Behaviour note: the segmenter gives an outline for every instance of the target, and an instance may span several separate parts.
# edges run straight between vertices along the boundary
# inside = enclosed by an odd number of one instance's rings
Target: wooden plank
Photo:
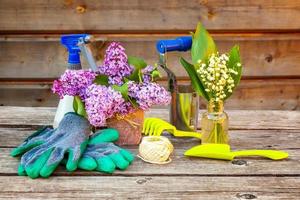
[[[287,111],[265,110],[226,110],[229,117],[229,125],[230,129],[281,129],[285,130],[290,129],[300,129],[300,119],[299,121],[300,111]],[[165,112],[159,109],[152,109],[146,113],[146,117],[150,117],[152,116],[167,120],[169,119],[169,115],[165,110]],[[199,115],[199,119],[201,119],[201,114],[205,111],[200,109]]]
[[[232,96],[226,101],[225,110],[235,109],[264,110],[264,109],[279,110],[300,110],[300,79],[266,79],[268,80],[260,79],[255,79],[253,80],[242,80],[239,86]],[[9,106],[57,106],[58,102],[58,97],[51,92],[49,84],[53,82],[20,82],[3,82],[0,85],[0,105]],[[201,99],[200,108],[206,108],[206,103]],[[166,85],[166,81],[161,81],[160,84]],[[182,84],[187,84],[189,83],[183,80]]]
[[[300,156],[299,149],[293,150],[284,150],[290,154],[290,159],[279,161],[274,161],[262,158],[254,157],[236,158],[235,160],[231,161],[216,160],[200,158],[192,158],[184,157],[183,153],[193,145],[187,144],[185,148],[176,148],[170,164],[164,166],[151,164],[146,163],[139,158],[136,159],[128,169],[124,171],[116,170],[114,173],[115,176],[133,176],[144,175],[168,176],[175,175],[198,176],[214,175],[227,176],[272,176],[293,176],[291,175],[300,176],[299,162]],[[20,159],[11,157],[9,154],[12,149],[8,148],[0,148],[1,152],[0,157],[0,176],[10,176],[17,175],[17,171]],[[101,176],[105,174],[94,171],[77,170],[71,173],[66,171],[65,166],[61,166],[54,172],[53,176]],[[137,148],[129,148],[132,152],[136,154],[138,153]]]
[[[281,161],[273,161],[261,158],[238,158],[232,162],[228,161],[223,161],[195,158],[187,158],[182,155],[188,149],[199,144],[199,140],[184,138],[173,138],[168,135],[175,148],[175,151],[172,157],[173,162],[165,166],[163,172],[160,166],[154,165],[150,165],[137,158],[130,168],[125,171],[116,171],[115,175],[149,175],[153,174],[160,175],[172,175],[176,174],[195,175],[214,175],[218,174],[223,175],[242,175],[246,174],[251,175],[300,175],[300,153],[299,149],[300,143],[300,130],[240,130],[236,131],[230,131],[230,142],[233,150],[252,149],[274,149],[287,151],[290,155],[289,159]],[[15,158],[10,157],[9,153],[12,149],[7,147],[13,147],[18,145],[34,130],[30,128],[0,128],[0,152],[0,174],[6,174],[15,175],[19,160]],[[71,175],[100,175],[96,172],[92,172],[76,171]],[[54,175],[69,175],[62,166]],[[138,154],[137,146],[126,147],[131,150],[135,155]]]
[[[262,149],[266,148],[285,149],[296,149],[300,147],[300,130],[230,130],[230,141],[232,148],[246,149],[253,148],[257,148]],[[18,146],[24,140],[38,128],[36,127],[0,127],[0,147],[6,148],[10,148]],[[191,138],[175,138],[169,134],[165,134],[165,136],[168,136],[174,145],[178,148],[187,148],[199,144],[199,140]]]
[[[117,1],[94,0],[90,1],[70,0],[61,1],[59,0],[51,1],[51,4],[42,0],[34,1],[26,1],[21,4],[16,0],[1,0],[0,18],[5,20],[0,20],[0,30],[5,31],[34,31],[38,32],[53,31],[57,32],[78,31],[111,32],[122,31],[169,31],[192,30],[195,28],[197,21],[202,21],[207,28],[213,30],[299,30],[300,26],[300,22],[294,19],[300,18],[300,14],[299,10],[300,4],[298,1],[288,0],[284,1],[278,0],[269,1],[265,0],[237,1],[216,0],[208,1],[198,1],[194,0],[190,1],[176,0],[161,1],[157,0],[153,1],[135,1],[131,0]]]
[[[244,65],[243,76],[253,76],[258,77],[273,76],[291,76],[300,77],[299,65],[300,61],[300,34],[213,34],[218,45],[220,52],[226,52],[235,44],[239,44]],[[66,69],[67,52],[59,43],[59,35],[49,39],[48,36],[38,36],[32,35],[21,38],[16,36],[4,36],[0,44],[0,78],[57,78]],[[170,35],[163,34],[159,35],[96,35],[96,41],[92,46],[93,52],[99,66],[104,55],[104,51],[110,41],[120,41],[125,46],[127,54],[142,57],[151,65],[155,64],[158,60],[158,56],[155,48],[155,44],[158,39],[167,38],[173,38],[180,35]],[[187,74],[179,62],[180,55],[188,59],[190,58],[190,53],[168,53],[168,66],[175,72],[178,77],[187,77]],[[82,58],[83,66],[87,66],[86,60]],[[162,73],[165,78],[165,73]]]
[[[1,125],[7,126],[9,125],[13,126],[20,125],[34,125],[32,126],[41,125],[48,125],[52,124],[55,114],[56,108],[36,107],[7,107],[3,106],[5,107],[0,107],[0,113],[2,113],[3,114],[0,120]]]
[[[264,130],[269,129],[280,129],[287,130],[300,129],[300,111],[286,111],[264,110],[228,110],[227,112],[230,118],[230,129],[262,129]],[[14,107],[4,106],[0,108],[0,126],[3,127],[9,126],[12,127],[26,127],[37,126],[52,125],[55,113],[56,108],[38,107]],[[167,109],[151,109],[146,113],[146,117],[157,117],[168,121],[169,114]],[[203,111],[202,109],[199,114],[199,117]]]
[[[226,102],[225,109],[244,109],[255,110],[253,109],[264,110],[274,109],[281,110],[300,110],[300,79],[273,79],[267,80],[262,79],[258,80],[241,80],[240,84],[236,90],[230,98]]]
[[[230,200],[235,199],[297,199],[300,194],[300,177],[219,177],[215,176],[211,177],[186,177],[182,176],[166,177],[144,176],[132,177],[120,177],[108,176],[106,177],[53,177],[49,179],[32,180],[22,177],[1,177],[0,180],[0,195],[1,199],[14,199],[18,198],[25,199],[86,199],[90,198],[95,199],[152,199],[203,199],[207,200],[218,199]]]
[[[51,86],[48,84],[38,84],[36,85],[10,85],[8,86],[0,85],[0,105],[6,105],[8,104],[13,105],[34,106],[34,107],[39,106],[57,106],[58,104],[59,98],[58,96],[53,94],[51,90]]]

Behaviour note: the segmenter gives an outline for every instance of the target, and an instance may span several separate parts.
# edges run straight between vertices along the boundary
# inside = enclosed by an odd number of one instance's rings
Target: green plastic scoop
[[[250,150],[232,151],[230,150],[230,146],[226,144],[203,144],[194,147],[188,150],[184,153],[185,156],[189,156],[200,157],[216,159],[228,160],[232,160],[236,157],[241,156],[260,156],[268,158],[274,160],[280,160],[288,157],[288,153],[284,152],[285,151],[267,150]]]

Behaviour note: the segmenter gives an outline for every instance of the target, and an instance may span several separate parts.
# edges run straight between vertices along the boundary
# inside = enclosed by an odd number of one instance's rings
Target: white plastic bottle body
[[[54,119],[53,128],[57,128],[60,122],[66,113],[70,112],[74,112],[73,105],[74,97],[72,96],[67,95],[62,99],[60,100],[57,109],[56,114]]]

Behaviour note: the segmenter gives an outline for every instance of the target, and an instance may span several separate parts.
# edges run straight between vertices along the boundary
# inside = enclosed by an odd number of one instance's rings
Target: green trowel
[[[284,152],[285,151],[267,150],[250,150],[232,151],[230,150],[230,146],[226,144],[203,144],[191,148],[184,153],[185,156],[201,157],[208,158],[217,159],[228,160],[232,160],[236,157],[243,156],[241,157],[252,156],[259,156],[268,158],[274,160],[280,160],[288,157],[288,153]]]

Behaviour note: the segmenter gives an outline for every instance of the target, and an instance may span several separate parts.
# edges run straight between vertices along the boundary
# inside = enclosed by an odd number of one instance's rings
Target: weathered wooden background
[[[240,45],[244,66],[243,79],[237,91],[227,103],[227,109],[265,109],[300,110],[300,0],[197,0],[154,0],[150,1],[144,0],[91,0],[87,1],[71,0],[54,0],[50,1],[36,0],[0,0],[0,105],[38,106],[56,106],[58,99],[50,90],[52,81],[62,73],[66,66],[66,51],[59,43],[60,34],[67,33],[90,33],[96,36],[97,42],[92,45],[96,59],[101,62],[104,50],[109,42],[114,40],[121,41],[127,49],[127,54],[145,57],[149,64],[154,64],[157,60],[157,54],[155,50],[156,39],[169,38],[187,34],[194,29],[198,21],[202,21],[215,38],[220,50],[225,52],[236,43]],[[169,65],[177,74],[180,80],[187,81],[187,76],[178,61],[180,53],[173,53],[168,55]],[[183,53],[184,58],[189,58],[189,53]],[[165,82],[165,77],[160,81]]]

